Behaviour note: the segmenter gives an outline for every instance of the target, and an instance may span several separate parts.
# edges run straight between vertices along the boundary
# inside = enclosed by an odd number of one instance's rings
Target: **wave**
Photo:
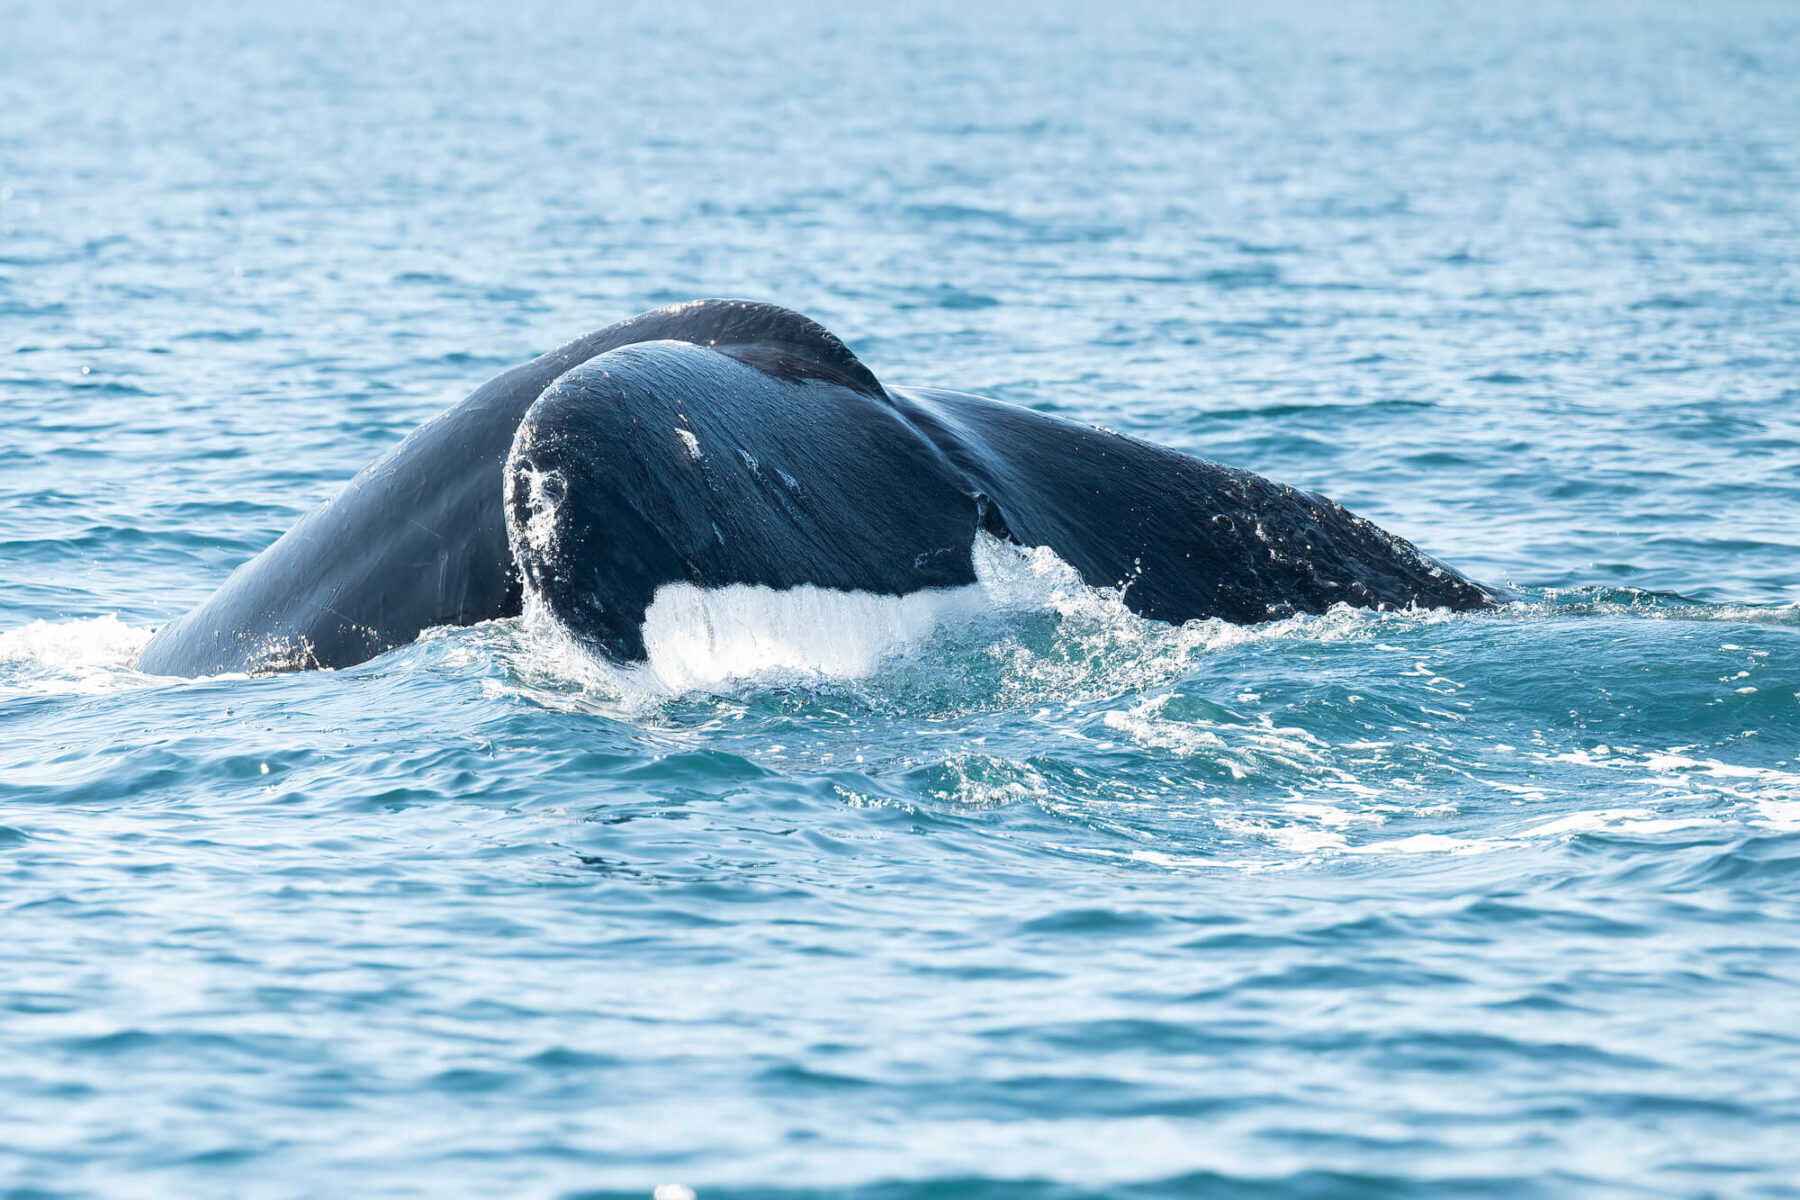
[[[1519,599],[1500,608],[1500,615],[1526,619],[1578,615],[1610,616],[1659,620],[1741,623],[1800,626],[1800,601],[1778,604],[1753,604],[1701,601],[1675,593],[1631,588],[1592,586],[1577,588],[1519,589]]]

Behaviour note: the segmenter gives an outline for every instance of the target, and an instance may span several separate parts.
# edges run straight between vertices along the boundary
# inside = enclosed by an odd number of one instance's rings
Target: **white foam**
[[[1248,628],[1212,619],[1173,626],[1131,613],[1119,587],[1089,587],[1074,569],[1045,547],[1024,548],[981,532],[971,547],[977,582],[969,587],[891,596],[804,586],[787,590],[745,585],[706,590],[686,583],[666,585],[654,595],[644,628],[648,660],[642,665],[622,669],[589,654],[562,630],[529,585],[525,599],[525,674],[552,685],[545,703],[585,703],[561,690],[569,683],[606,701],[625,700],[628,708],[657,704],[675,695],[724,689],[739,681],[830,681],[866,679],[909,650],[946,630],[1003,614],[1041,614],[1055,621],[1051,644],[1038,646],[1004,628],[974,652],[1002,668],[986,701],[1008,705],[1145,691],[1184,677],[1211,653],[1238,645],[1288,639],[1329,642],[1367,639],[1397,624],[1432,624],[1449,617],[1438,610],[1379,613],[1339,606],[1322,615],[1301,615]],[[1135,740],[1154,744],[1160,736],[1135,714],[1116,727]],[[1276,742],[1291,741],[1294,730],[1261,731]],[[1168,749],[1205,750],[1199,744]]]
[[[1356,853],[1373,854],[1395,853],[1408,854],[1464,854],[1483,853],[1497,848],[1503,843],[1494,839],[1467,839],[1433,833],[1421,833],[1367,844],[1354,849]]]
[[[133,668],[138,655],[153,635],[153,630],[127,625],[111,614],[99,617],[55,622],[40,620],[0,633],[0,665],[11,669],[6,674],[29,679],[32,690],[56,692],[93,692],[129,685],[142,679]]]
[[[1685,820],[1660,818],[1651,810],[1644,808],[1619,808],[1583,811],[1541,823],[1524,831],[1526,837],[1565,837],[1577,834],[1609,830],[1650,834],[1706,825],[1712,823],[1706,819]]]
[[[648,654],[647,670],[660,687],[672,692],[700,690],[740,677],[791,673],[849,680],[869,676],[889,653],[925,639],[943,623],[989,611],[988,598],[979,585],[890,596],[804,586],[786,590],[741,585],[709,590],[683,583],[660,587],[646,615],[643,634]]]
[[[526,595],[526,626],[539,638],[535,665],[559,677],[633,701],[653,701],[679,694],[708,691],[746,678],[867,679],[895,654],[921,643],[946,626],[1010,610],[1070,611],[1110,603],[1081,582],[1075,571],[1047,550],[1020,548],[981,532],[974,545],[975,584],[896,596],[804,586],[784,590],[749,584],[704,589],[683,581],[657,589],[642,626],[648,660],[641,666],[618,668],[592,658],[562,631],[536,593]]]

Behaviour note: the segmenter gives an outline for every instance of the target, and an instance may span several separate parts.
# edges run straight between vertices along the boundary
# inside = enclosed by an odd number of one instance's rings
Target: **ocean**
[[[1026,5],[418,4],[0,5],[0,1197],[851,1197],[861,1200],[986,1197],[1800,1196],[1800,9],[1783,3]],[[1321,491],[1515,599],[1492,614],[1338,611],[1251,627],[1146,622],[1045,555],[982,547],[987,605],[877,628],[845,611],[699,613],[654,686],[592,667],[522,620],[442,631],[347,670],[179,681],[133,670],[144,642],[410,430],[510,364],[647,308],[699,296],[742,296],[796,307],[840,335],[884,382],[964,389],[1106,427]]]

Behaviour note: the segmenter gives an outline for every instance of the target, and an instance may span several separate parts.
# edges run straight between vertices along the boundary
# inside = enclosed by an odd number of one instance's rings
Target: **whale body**
[[[703,300],[652,311],[589,335],[502,374],[415,432],[234,574],[199,608],[159,629],[139,657],[143,672],[188,676],[352,665],[413,640],[425,629],[519,615],[527,593],[577,641],[617,663],[645,659],[644,615],[663,586],[813,588],[894,596],[975,583],[973,544],[979,530],[1024,546],[1047,546],[1093,586],[1116,587],[1133,612],[1173,624],[1207,617],[1248,624],[1332,607],[1481,609],[1497,596],[1325,497],[1150,443],[982,397],[932,388],[885,387],[832,333],[791,310],[747,301]]]

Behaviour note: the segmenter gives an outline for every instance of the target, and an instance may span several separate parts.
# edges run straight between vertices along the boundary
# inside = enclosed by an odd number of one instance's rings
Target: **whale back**
[[[774,305],[738,300],[700,300],[652,311],[612,328],[605,350],[664,339],[707,347],[749,365],[768,377],[794,383],[812,381],[836,384],[870,397],[884,397],[884,390],[876,377],[835,334],[800,313]]]
[[[885,389],[840,340],[801,315],[769,305],[711,299],[654,311],[591,334],[500,375],[413,434],[235,573],[198,609],[158,631],[139,659],[143,671],[183,675],[356,664],[438,625],[462,625],[521,613],[526,583],[556,621],[612,659],[643,659],[645,610],[663,585],[801,587],[895,595],[974,582],[973,541],[977,528],[1056,552],[1094,586],[1117,587],[1132,610],[1170,623],[1212,617],[1247,623],[1344,604],[1360,607],[1487,607],[1490,593],[1326,498],[1179,452],[981,397],[932,389]]]

